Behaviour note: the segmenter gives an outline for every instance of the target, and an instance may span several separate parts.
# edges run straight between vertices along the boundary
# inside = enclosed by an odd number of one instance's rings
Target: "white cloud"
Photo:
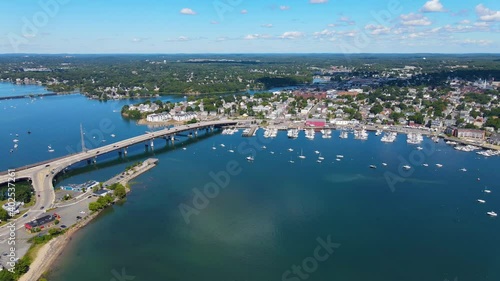
[[[219,22],[217,21],[212,21],[209,23],[214,24],[219,24]]]
[[[246,14],[249,12],[245,9],[244,9],[239,12],[242,14]]]
[[[342,16],[338,19],[338,23],[339,22],[349,25],[355,25],[355,21],[350,18],[346,16]]]
[[[283,5],[278,8],[283,11],[286,10],[290,10],[290,6],[287,6]]]
[[[321,4],[326,3],[329,1],[327,0],[309,0],[309,3],[314,4]]]
[[[145,40],[145,38],[134,38],[133,37],[132,42],[136,43],[141,42]]]
[[[186,15],[195,15],[196,13],[196,12],[189,8],[184,8],[180,10],[180,13]]]
[[[272,37],[271,36],[266,34],[249,34],[244,37],[245,40],[249,40],[264,39],[268,39]]]
[[[272,28],[273,26],[273,24],[269,23],[267,24],[263,24],[260,26],[267,28]]]
[[[410,13],[411,14],[406,14],[400,15],[401,22],[403,25],[410,26],[425,26],[430,25],[433,23],[427,18],[420,14]]]
[[[421,10],[423,12],[444,12],[445,10],[443,6],[440,2],[440,0],[428,0],[424,5]]]
[[[471,23],[470,20],[465,20],[467,19],[460,21],[459,24],[470,24]]]
[[[389,34],[391,31],[392,30],[388,27],[382,25],[378,25],[368,24],[370,25],[366,25],[365,28],[366,30],[370,31],[370,34],[375,35]]]
[[[285,39],[296,39],[304,36],[304,33],[296,31],[287,31],[289,32],[285,32],[278,38]]]
[[[480,20],[485,21],[500,21],[500,11],[495,11],[490,9],[486,7],[482,4],[478,4],[475,9],[476,13]]]
[[[336,32],[337,31],[327,30],[329,29],[325,29],[323,30],[318,32],[314,32],[313,34],[314,38],[320,39],[323,38],[328,38],[333,36]]]
[[[491,44],[493,42],[490,40],[478,40],[466,39],[464,40],[459,42],[459,43],[467,45],[473,45],[486,46]]]

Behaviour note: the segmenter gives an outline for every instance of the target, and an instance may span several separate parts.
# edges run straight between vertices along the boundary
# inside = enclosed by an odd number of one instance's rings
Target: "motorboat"
[[[493,211],[490,211],[486,213],[488,214],[488,215],[492,217],[497,217],[497,213]]]

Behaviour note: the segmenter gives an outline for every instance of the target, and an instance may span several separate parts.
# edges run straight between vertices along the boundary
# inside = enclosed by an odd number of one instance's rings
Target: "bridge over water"
[[[62,157],[14,169],[0,173],[0,184],[13,184],[22,179],[27,179],[31,180],[35,193],[38,197],[35,205],[29,212],[27,217],[17,219],[16,224],[18,228],[22,227],[25,223],[30,221],[54,205],[55,195],[53,184],[53,180],[56,175],[67,167],[79,162],[87,160],[92,160],[101,155],[115,151],[126,154],[128,147],[142,143],[146,146],[154,146],[154,139],[162,138],[168,140],[180,133],[191,131],[197,132],[198,130],[211,129],[227,126],[236,126],[239,121],[229,120],[218,120],[216,121],[209,121],[193,124],[179,126],[148,133],[120,141],[97,148],[88,150]],[[2,228],[0,235],[1,236],[4,230]]]

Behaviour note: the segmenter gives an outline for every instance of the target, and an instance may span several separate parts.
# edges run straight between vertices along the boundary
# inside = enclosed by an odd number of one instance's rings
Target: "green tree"
[[[114,191],[114,195],[119,198],[121,199],[126,197],[126,190],[124,186],[122,185],[120,185],[116,187]]]
[[[95,202],[90,202],[89,205],[89,210],[94,212],[99,210],[100,208],[101,210],[101,205],[99,203]]]
[[[10,217],[7,211],[2,208],[0,208],[0,220],[5,221],[10,218]]]

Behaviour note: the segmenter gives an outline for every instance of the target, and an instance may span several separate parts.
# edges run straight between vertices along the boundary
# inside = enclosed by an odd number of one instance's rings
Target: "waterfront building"
[[[172,119],[172,116],[168,113],[164,112],[166,113],[154,114],[152,114],[148,115],[146,119],[147,119],[148,122],[162,122],[167,121]]]
[[[25,224],[25,230],[26,230],[30,232],[36,231],[34,230],[38,228],[41,230],[45,228],[48,228],[54,225],[55,225],[55,220],[59,220],[60,218],[61,217],[57,214],[55,213],[51,215],[47,215],[40,218],[34,220]]]

